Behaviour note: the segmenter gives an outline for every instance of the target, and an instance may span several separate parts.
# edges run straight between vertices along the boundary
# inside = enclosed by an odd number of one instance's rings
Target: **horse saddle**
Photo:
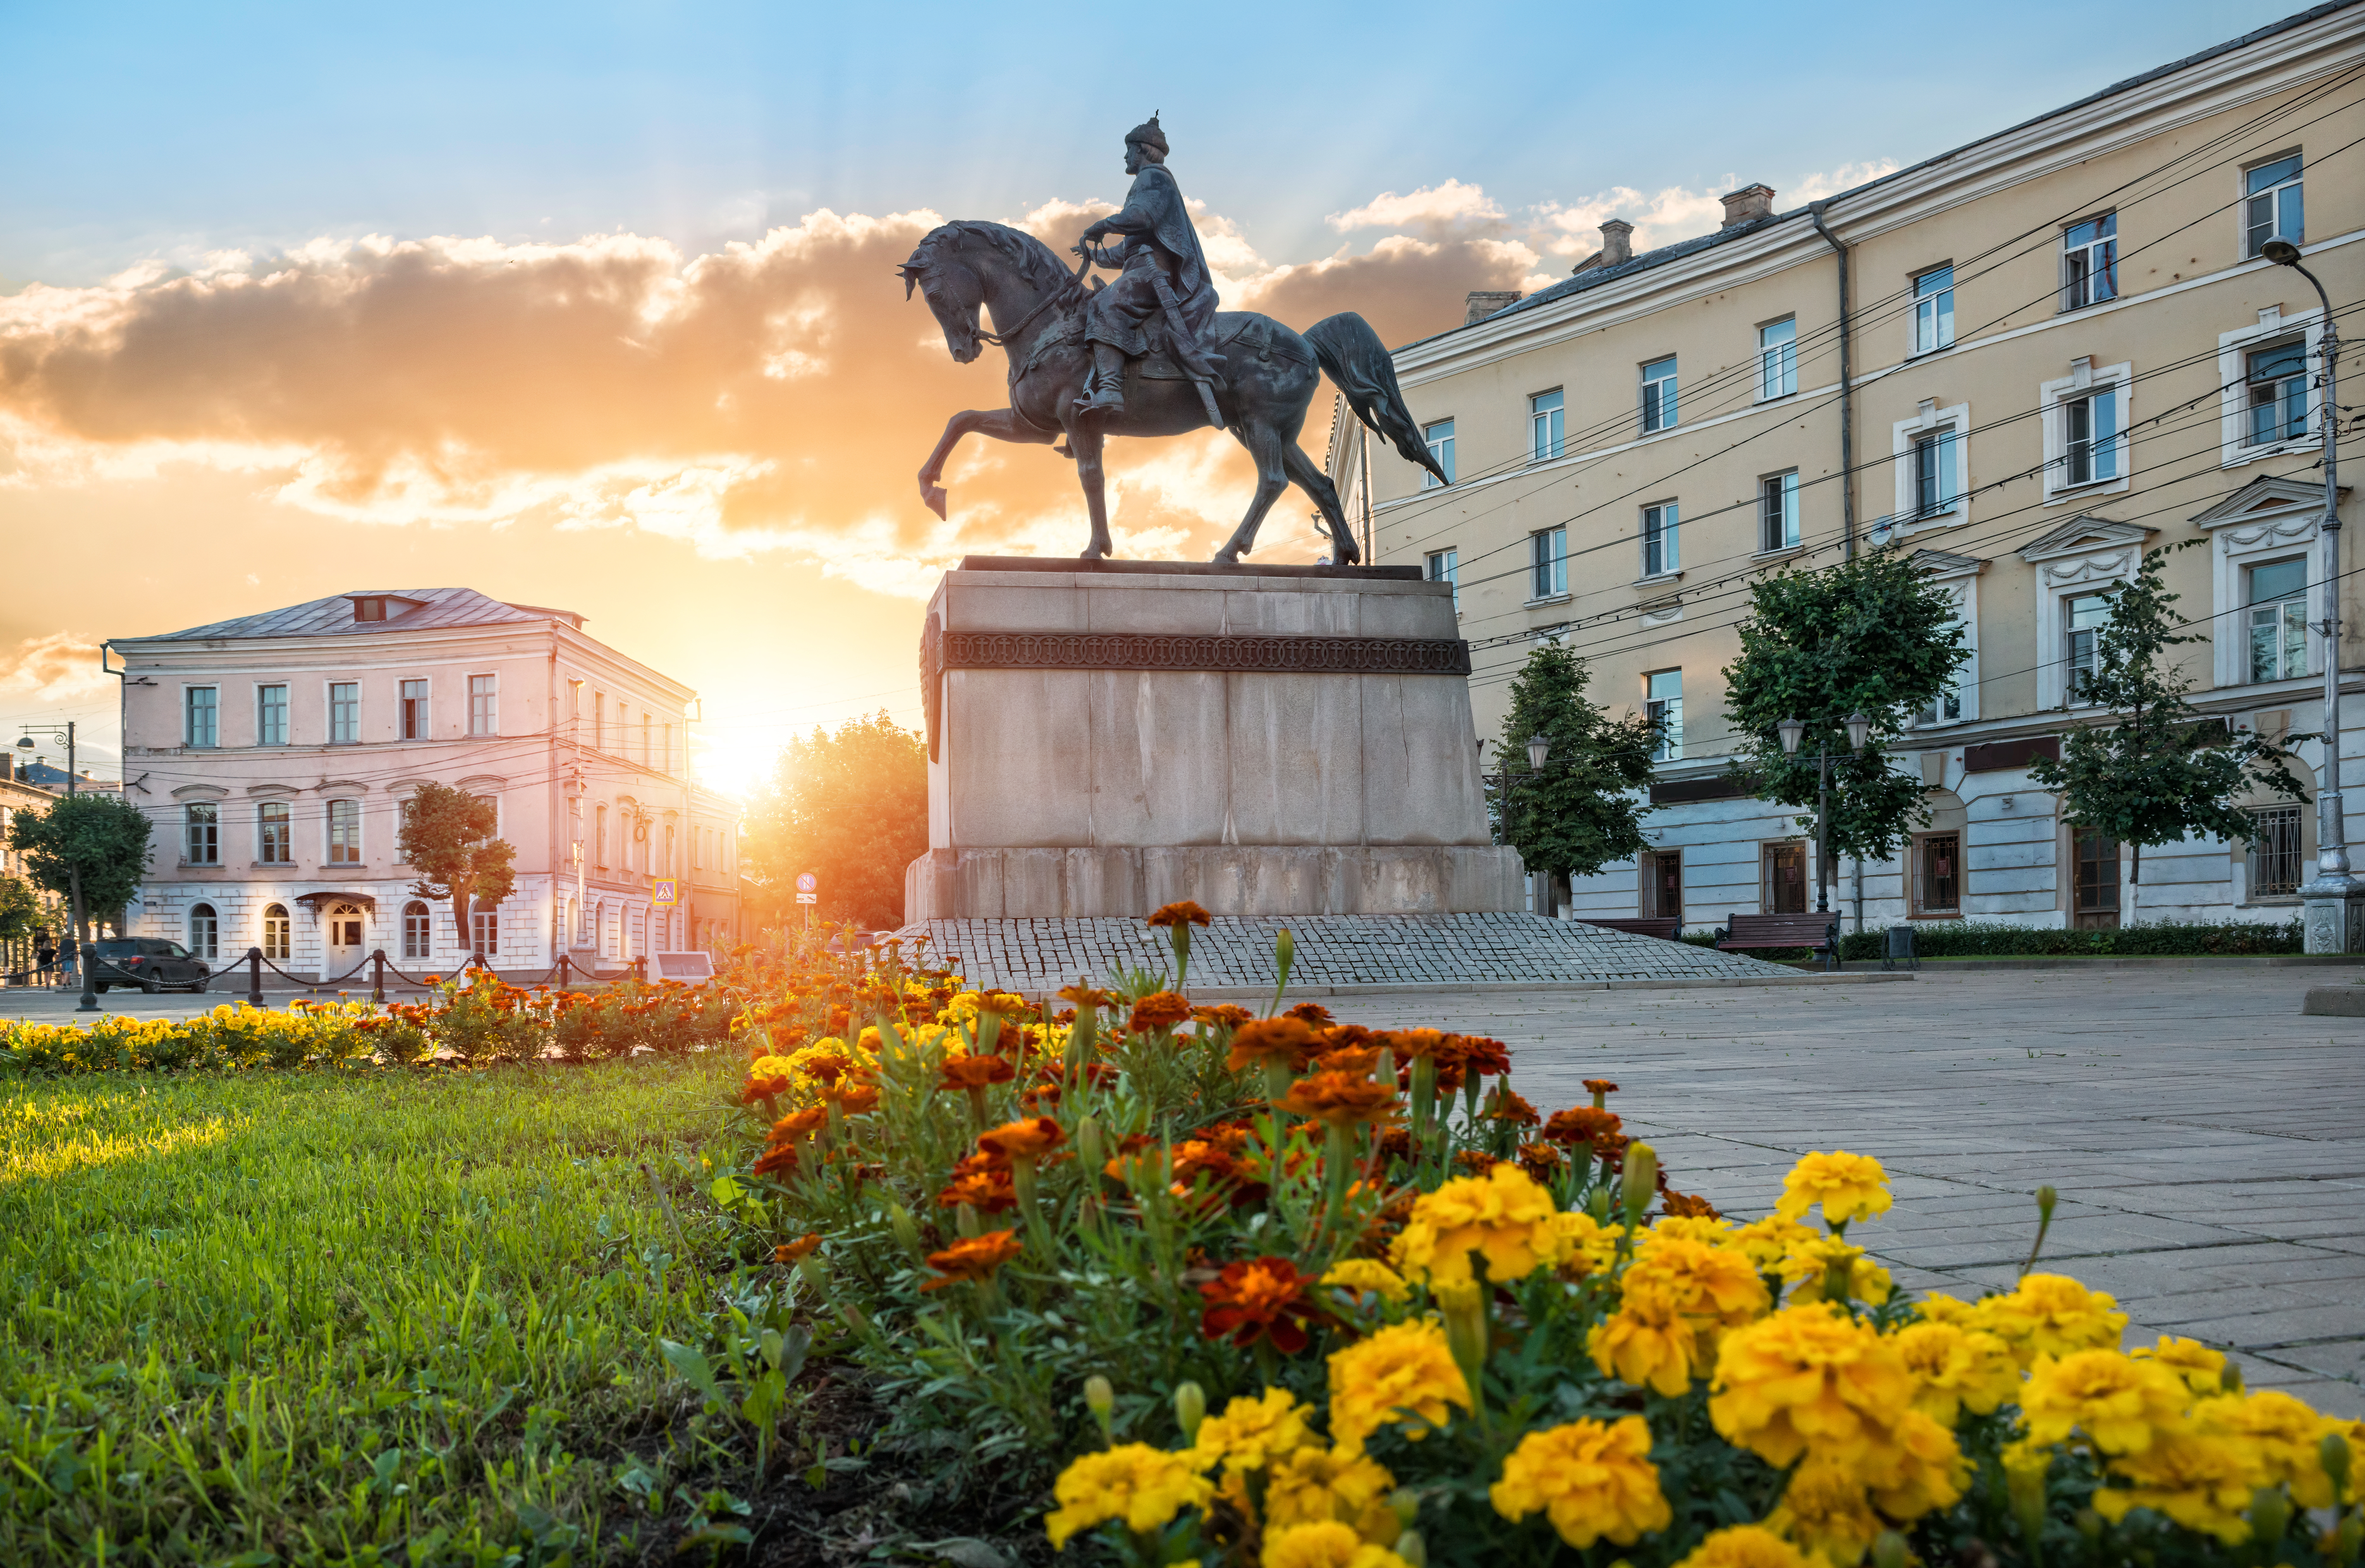
[[[1270,319],[1251,312],[1219,312],[1214,319],[1207,339],[1207,347],[1227,357],[1227,366],[1237,368],[1237,356],[1244,353],[1261,362],[1279,357],[1307,364],[1305,354],[1292,344],[1280,340]],[[1144,326],[1149,352],[1134,363],[1140,380],[1190,381],[1194,377],[1174,360],[1166,343],[1167,323],[1155,317]],[[1227,386],[1227,378],[1219,373],[1212,383],[1217,390]]]

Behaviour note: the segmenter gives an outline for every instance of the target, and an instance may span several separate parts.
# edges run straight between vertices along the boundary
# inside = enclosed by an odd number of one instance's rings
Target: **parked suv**
[[[111,938],[95,941],[89,946],[96,960],[93,973],[95,991],[105,993],[111,985],[137,985],[143,993],[153,994],[169,987],[200,991],[212,972],[205,962],[196,958],[176,942],[150,938]]]

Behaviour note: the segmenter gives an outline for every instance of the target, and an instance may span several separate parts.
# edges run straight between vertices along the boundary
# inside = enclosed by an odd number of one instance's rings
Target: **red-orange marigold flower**
[[[1670,1216],[1711,1219],[1721,1218],[1721,1212],[1703,1196],[1686,1194],[1669,1190],[1664,1192],[1662,1200],[1663,1212]]]
[[[823,1238],[818,1233],[809,1233],[796,1241],[777,1246],[775,1251],[775,1261],[783,1264],[794,1263],[816,1251],[823,1243]]]
[[[1007,1058],[995,1055],[953,1058],[943,1064],[939,1088],[947,1091],[961,1091],[984,1088],[989,1085],[1011,1081],[1015,1074],[1015,1068]]]
[[[1394,1050],[1397,1062],[1402,1065],[1423,1057],[1443,1056],[1454,1058],[1454,1048],[1447,1043],[1457,1038],[1435,1028],[1390,1031],[1378,1037]]]
[[[939,1207],[972,1206],[982,1213],[999,1213],[1015,1207],[1016,1196],[1010,1173],[1006,1168],[979,1170],[958,1174],[938,1195],[936,1202]]]
[[[1162,991],[1143,998],[1136,1003],[1131,1012],[1128,1027],[1135,1033],[1174,1025],[1191,1018],[1192,1005],[1179,993]]]
[[[740,1099],[740,1104],[750,1104],[783,1094],[791,1087],[791,1081],[784,1077],[750,1077]],[[365,1022],[363,1026],[366,1027],[370,1025]]]
[[[1329,1125],[1347,1126],[1383,1120],[1394,1106],[1396,1098],[1393,1088],[1346,1072],[1321,1072],[1298,1080],[1277,1105],[1289,1114],[1312,1117]]]
[[[754,1174],[762,1175],[789,1174],[797,1169],[799,1158],[796,1147],[790,1143],[769,1148],[755,1163],[752,1169]]]
[[[922,1292],[939,1290],[961,1282],[981,1282],[990,1281],[1002,1266],[1016,1258],[1023,1249],[1013,1230],[988,1232],[977,1238],[959,1239],[945,1250],[929,1254],[926,1262],[940,1276],[921,1285]]]
[[[1086,1007],[1107,1008],[1115,1006],[1119,1000],[1109,992],[1080,983],[1063,988],[1058,993],[1059,997],[1070,1002],[1079,1010]]]
[[[1484,1176],[1500,1162],[1492,1155],[1477,1149],[1464,1149],[1455,1155],[1456,1163],[1474,1176]]]
[[[1555,1113],[1544,1126],[1543,1136],[1549,1140],[1565,1145],[1598,1142],[1619,1135],[1622,1123],[1618,1114],[1586,1105]]]
[[[769,1135],[775,1144],[789,1142],[812,1135],[827,1125],[827,1113],[824,1107],[815,1106],[790,1114],[774,1123]]]
[[[1057,1121],[1048,1117],[1036,1117],[1012,1122],[981,1135],[978,1140],[981,1150],[1001,1161],[1023,1159],[1036,1161],[1065,1141],[1066,1135]]]
[[[1185,900],[1169,903],[1160,908],[1148,917],[1147,924],[1153,927],[1170,927],[1181,924],[1205,926],[1212,921],[1209,913],[1194,902]]]
[[[826,1097],[838,1104],[843,1114],[850,1115],[865,1114],[877,1109],[880,1093],[875,1086],[865,1084],[849,1084],[826,1092]]]
[[[1345,1072],[1362,1077],[1372,1077],[1377,1070],[1379,1052],[1375,1047],[1348,1047],[1327,1050],[1317,1056],[1308,1065],[1313,1070],[1327,1072]]]
[[[1551,1143],[1538,1140],[1522,1144],[1519,1150],[1519,1164],[1524,1172],[1539,1182],[1550,1182],[1566,1162],[1560,1150]]]
[[[1227,1061],[1227,1068],[1236,1071],[1253,1063],[1277,1062],[1295,1071],[1315,1055],[1319,1043],[1313,1030],[1302,1021],[1285,1016],[1252,1021],[1240,1026],[1233,1035]]]
[[[1462,1036],[1462,1065],[1467,1074],[1484,1077],[1501,1076],[1509,1072],[1511,1065],[1508,1048],[1501,1041],[1481,1036]]]
[[[1295,1018],[1314,1027],[1326,1027],[1333,1022],[1333,1015],[1317,1002],[1305,1002],[1287,1009],[1283,1015]]]
[[[1191,1016],[1196,1021],[1221,1026],[1236,1028],[1252,1020],[1255,1016],[1249,1009],[1234,1004],[1194,1007]]]
[[[1203,1313],[1202,1334],[1210,1338],[1229,1338],[1234,1347],[1245,1349],[1266,1338],[1283,1354],[1295,1354],[1308,1343],[1307,1324],[1320,1319],[1320,1310],[1307,1290],[1315,1280],[1299,1274],[1293,1263],[1282,1258],[1266,1257],[1227,1264],[1217,1279],[1199,1285],[1202,1295],[1212,1305]]]
[[[1499,1086],[1488,1102],[1485,1115],[1491,1119],[1507,1122],[1522,1126],[1536,1126],[1541,1120],[1532,1104],[1506,1086]]]

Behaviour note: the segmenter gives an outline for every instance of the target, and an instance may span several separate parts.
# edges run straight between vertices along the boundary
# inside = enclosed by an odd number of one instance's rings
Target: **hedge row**
[[[2003,922],[1926,921],[1914,924],[1917,953],[1923,958],[2164,956],[2297,954],[2304,951],[2303,922],[2295,919],[2286,924],[2162,922],[2100,931],[2046,928]],[[1843,959],[1880,959],[1886,949],[1886,927],[1874,927],[1859,933],[1843,931],[1841,948]],[[1711,933],[1686,933],[1684,941],[1699,946],[1714,946]],[[1788,956],[1802,958],[1810,956],[1802,948]],[[1779,958],[1783,954],[1768,952],[1753,956]]]

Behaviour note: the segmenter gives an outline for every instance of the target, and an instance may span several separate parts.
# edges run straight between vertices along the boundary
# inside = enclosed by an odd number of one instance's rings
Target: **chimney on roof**
[[[1773,211],[1775,193],[1772,188],[1762,184],[1754,184],[1721,197],[1724,209],[1723,227],[1727,229],[1769,217]]]
[[[1474,324],[1518,302],[1523,296],[1519,290],[1505,291],[1472,291],[1466,296],[1464,326]]]
[[[1601,224],[1602,248],[1572,269],[1573,274],[1622,264],[1632,258],[1631,240],[1633,226],[1620,219],[1612,218]]]

